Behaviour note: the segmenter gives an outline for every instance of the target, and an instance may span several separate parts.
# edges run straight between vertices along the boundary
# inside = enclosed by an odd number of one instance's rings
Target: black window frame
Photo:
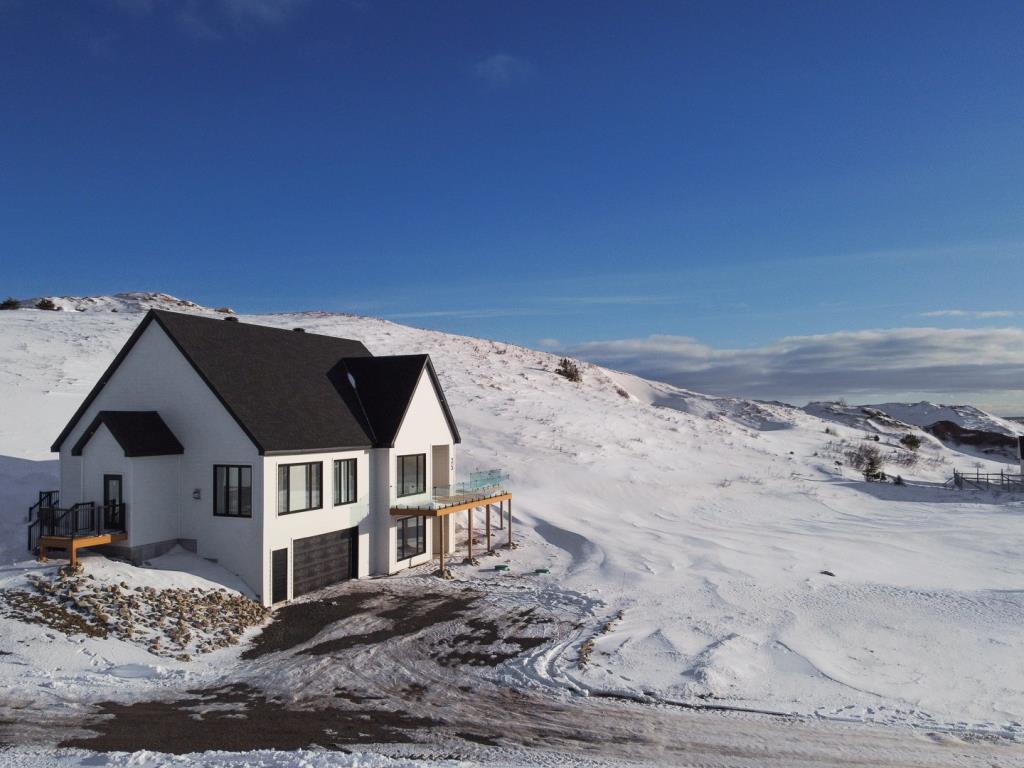
[[[397,519],[396,534],[396,560],[401,561],[425,554],[427,550],[427,529],[426,516],[411,516]],[[415,521],[416,527],[422,527],[422,546],[416,551],[406,552],[409,537],[410,521]],[[414,536],[413,541],[419,538]]]
[[[278,465],[277,495],[278,493],[277,510],[279,516],[293,514],[315,510],[323,508],[323,461],[316,462],[297,462]],[[307,503],[313,505],[298,509],[281,510],[281,472],[285,469],[285,498],[290,501],[290,482],[291,468],[296,466],[319,467],[319,480],[318,484],[319,498],[318,503],[313,504],[311,495],[312,485],[308,469],[307,472]]]
[[[397,459],[396,474],[397,492],[397,497],[399,498],[426,493],[426,453],[398,455]],[[416,471],[417,481],[416,490],[409,492],[404,492],[406,486],[405,479],[406,470],[405,466],[405,459],[416,459]]]
[[[356,503],[358,499],[358,467],[356,458],[347,458],[345,459],[335,459],[333,463],[333,474],[332,479],[334,487],[333,490],[334,506],[342,506]],[[340,466],[344,464],[351,464],[350,477],[351,481],[349,484],[351,497],[347,500],[341,500],[340,493],[341,485],[339,481],[341,474]]]
[[[252,482],[253,478],[252,465],[226,464],[214,464],[213,469],[213,517],[252,519]],[[221,500],[220,487],[218,480],[218,470],[225,470],[226,480],[230,481],[230,470],[238,470],[239,489],[238,498],[238,512],[232,512],[227,509],[221,509],[221,501],[227,508],[231,493],[226,492],[225,499]],[[249,475],[248,494],[247,500],[243,495],[242,470],[247,470]],[[231,486],[225,485],[226,489]],[[247,504],[242,503],[246,500]]]

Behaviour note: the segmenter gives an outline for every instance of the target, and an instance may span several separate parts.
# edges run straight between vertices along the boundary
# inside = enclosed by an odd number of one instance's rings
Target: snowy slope
[[[786,405],[706,396],[584,364],[582,385],[552,374],[557,360],[548,354],[495,342],[420,330],[369,318],[323,313],[244,316],[240,320],[359,338],[376,354],[430,352],[465,440],[459,452],[459,473],[499,466],[511,472],[523,546],[511,556],[514,572],[549,566],[558,585],[593,601],[595,643],[591,663],[580,669],[576,647],[559,648],[510,674],[513,681],[590,691],[648,695],[665,700],[705,701],[838,718],[935,725],[963,723],[1013,733],[1024,718],[1024,563],[1024,503],[1016,499],[960,494],[938,487],[964,457],[928,440],[916,459],[897,444],[903,428],[824,418]],[[118,312],[0,311],[0,392],[6,404],[0,426],[0,455],[46,460],[50,442],[141,317],[120,305]],[[888,471],[910,480],[906,487],[866,484],[846,465],[845,452],[877,434]],[[2,498],[5,518],[18,515],[35,487],[28,480]],[[51,465],[0,466],[8,477],[53,470]],[[595,631],[622,611],[606,633]]]
[[[995,416],[973,406],[965,405],[946,406],[924,401],[916,403],[885,403],[861,407],[877,409],[898,420],[921,427],[929,426],[939,421],[951,421],[967,429],[987,431],[1011,435],[1024,434],[1024,424]]]

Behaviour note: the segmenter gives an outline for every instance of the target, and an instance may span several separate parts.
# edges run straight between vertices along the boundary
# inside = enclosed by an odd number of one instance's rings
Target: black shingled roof
[[[426,367],[457,443],[458,431],[427,355],[374,358],[361,342],[341,338],[151,309],[51,448],[56,451],[151,321],[159,324],[262,454],[391,446],[421,373]],[[356,391],[348,374],[366,380]]]
[[[460,437],[428,354],[346,359],[345,363],[369,422],[372,426],[376,444],[380,446],[391,446],[394,442],[422,372],[426,369],[434,387],[452,432],[454,441],[460,443]]]
[[[72,449],[72,455],[81,455],[85,446],[95,433],[101,424],[105,424],[112,435],[124,451],[125,456],[132,457],[175,455],[183,453],[183,446],[156,411],[100,411]]]

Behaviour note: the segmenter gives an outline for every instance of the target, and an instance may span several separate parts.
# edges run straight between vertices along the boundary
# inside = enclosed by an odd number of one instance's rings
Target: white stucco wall
[[[197,539],[199,555],[215,560],[239,576],[258,594],[263,585],[262,536],[262,462],[256,448],[156,322],[152,322],[61,445],[61,503],[66,506],[77,501],[102,501],[102,469],[71,455],[71,448],[101,410],[156,410],[185,448],[182,456],[124,460],[127,466],[145,476],[145,485],[132,483],[129,469],[124,472],[131,546],[174,538]],[[251,518],[213,517],[213,464],[237,464],[253,466],[253,509]],[[163,525],[170,509],[176,510],[177,531]],[[166,467],[173,462],[178,477],[171,482]],[[200,489],[200,499],[193,499],[193,489]],[[100,445],[97,455],[108,452]]]
[[[274,550],[287,548],[289,553],[289,599],[291,599],[292,547],[294,540],[359,526],[357,572],[360,577],[371,574],[371,541],[370,500],[372,495],[370,450],[344,452],[279,455],[263,457],[263,470],[264,545],[263,556],[268,565],[263,576],[262,593],[268,606],[271,595],[270,553]],[[277,487],[278,469],[281,465],[320,462],[323,467],[322,505],[319,509],[283,514],[278,514]],[[357,502],[334,506],[334,460],[356,458]]]
[[[82,470],[77,475],[81,480],[81,500],[103,503],[104,498],[103,479],[105,475],[121,475],[123,499],[128,513],[126,520],[128,537],[127,546],[135,546],[180,538],[179,530],[178,487],[180,468],[180,456],[140,457],[128,458],[105,425],[101,425],[86,445],[81,456],[73,462]]]
[[[449,485],[454,482],[455,470],[455,447],[452,434],[435,390],[425,369],[421,374],[408,409],[393,447],[387,451],[388,488],[387,493],[388,504],[385,513],[390,518],[390,508],[397,504],[407,505],[426,504],[431,500],[434,480],[446,477]],[[397,461],[399,456],[421,453],[426,455],[426,493],[398,498],[397,491]],[[394,573],[426,562],[433,558],[435,526],[430,518],[427,522],[426,550],[423,555],[401,561],[397,560],[397,537],[395,519],[389,519],[387,538],[387,573]],[[449,466],[446,472],[440,467],[435,475],[433,448],[437,445],[448,445]]]
[[[66,507],[77,501],[92,501],[99,505],[103,503],[103,475],[109,474],[122,476],[122,490],[124,502],[131,508],[131,496],[134,485],[130,460],[125,457],[123,450],[105,426],[100,426],[76,461],[81,470],[79,476],[81,483],[78,496],[73,502],[65,498],[62,488],[62,506]],[[129,542],[132,533],[129,528]]]

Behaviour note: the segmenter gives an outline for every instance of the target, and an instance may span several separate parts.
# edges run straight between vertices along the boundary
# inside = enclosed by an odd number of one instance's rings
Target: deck
[[[85,548],[105,545],[126,540],[126,505],[122,503],[111,503],[100,505],[94,502],[81,502],[65,508],[59,506],[59,493],[55,491],[45,491],[39,493],[39,501],[30,508],[28,518],[28,551],[33,552],[38,551],[40,561],[46,561],[49,550],[58,549],[68,551],[72,567],[78,564],[78,551]]]
[[[474,562],[473,549],[474,511],[482,508],[485,512],[485,530],[486,552],[492,552],[492,510],[497,507],[499,528],[505,528],[507,504],[507,520],[508,548],[513,547],[512,526],[512,494],[506,488],[507,475],[496,470],[473,474],[468,482],[451,486],[435,487],[428,501],[391,505],[390,514],[395,517],[423,516],[435,519],[435,533],[438,546],[439,574],[444,575],[446,550],[450,527],[450,515],[460,512],[467,512],[467,562]]]
[[[100,546],[127,540],[127,534],[123,532],[110,532],[106,533],[95,533],[70,536],[41,536],[38,543],[40,562],[47,562],[48,550],[55,549],[65,550],[69,552],[70,565],[74,568],[78,563],[78,550],[90,547]]]

